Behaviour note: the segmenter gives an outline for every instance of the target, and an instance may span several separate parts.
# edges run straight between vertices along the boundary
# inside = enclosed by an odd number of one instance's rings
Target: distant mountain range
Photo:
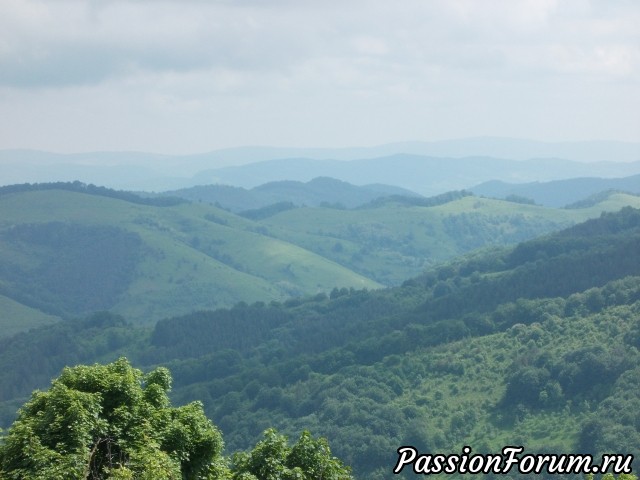
[[[553,143],[503,138],[473,138],[438,142],[404,142],[371,147],[327,149],[257,147],[234,148],[193,155],[166,155],[138,152],[96,152],[67,154],[22,150],[0,150],[0,183],[8,184],[78,180],[124,190],[155,191],[173,190],[208,184],[224,184],[249,188],[273,181],[291,180],[307,182],[316,177],[332,177],[358,185],[381,183],[401,187],[426,195],[440,194],[453,189],[468,188],[489,180],[516,182],[548,181],[576,177],[619,177],[640,174],[640,143],[608,142],[563,142]]]
[[[240,212],[252,209],[258,209],[282,202],[287,202],[295,206],[315,206],[328,205],[349,208],[353,208],[367,203],[379,198],[394,195],[416,197],[420,196],[412,191],[388,185],[378,184],[359,186],[328,177],[318,177],[306,182],[286,180],[271,182],[248,189],[226,185],[204,185],[166,192],[162,194],[183,198],[195,202],[202,202],[215,204],[234,212]]]
[[[219,150],[209,153],[190,156],[202,160],[214,160],[229,165],[247,163],[283,158],[297,158],[351,160],[380,157],[403,153],[424,156],[460,158],[471,156],[484,156],[517,160],[526,160],[538,158],[562,158],[575,161],[586,162],[611,161],[627,162],[640,161],[640,142],[600,141],[558,142],[544,142],[532,140],[500,137],[476,137],[428,142],[420,141],[397,142],[371,147],[317,148],[242,147]]]
[[[409,190],[387,185],[377,184],[358,186],[339,180],[327,177],[317,177],[308,182],[290,181],[281,181],[269,182],[250,189],[225,185],[204,185],[178,190],[163,192],[162,196],[172,196],[195,202],[203,202],[213,204],[237,213],[271,207],[274,212],[279,208],[273,204],[289,204],[280,206],[281,209],[297,206],[328,206],[350,208],[360,207],[366,204],[402,201],[418,205],[414,199],[425,197]],[[512,183],[492,180],[467,189],[475,194],[486,197],[516,201],[529,200],[536,204],[556,208],[573,207],[576,202],[586,202],[597,203],[606,192],[615,191],[640,195],[640,174],[627,177],[617,178],[584,177],[546,182]]]
[[[225,184],[251,188],[264,183],[282,180],[308,181],[319,176],[331,177],[358,185],[382,183],[399,186],[424,195],[436,195],[447,191],[463,189],[491,180],[519,183],[538,181],[547,181],[578,177],[622,177],[640,173],[640,162],[626,163],[606,162],[588,163],[559,159],[542,159],[517,161],[486,157],[439,158],[405,154],[349,161],[302,159],[304,158],[274,160],[204,171],[193,177],[197,184]]]
[[[514,195],[531,199],[540,205],[561,208],[584,200],[593,195],[610,190],[627,192],[636,194],[640,192],[640,174],[622,178],[577,178],[547,182],[536,182],[520,184],[513,184],[495,180],[486,182],[469,189],[476,194],[494,198],[506,198]]]

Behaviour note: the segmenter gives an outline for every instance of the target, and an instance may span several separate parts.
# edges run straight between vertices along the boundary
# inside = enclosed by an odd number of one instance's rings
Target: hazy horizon
[[[0,148],[2,152],[14,151],[52,154],[64,157],[79,156],[89,154],[135,154],[154,155],[160,157],[186,157],[203,155],[228,151],[255,150],[282,150],[318,152],[326,151],[339,152],[339,151],[388,149],[390,151],[401,153],[404,146],[432,146],[451,145],[456,143],[483,142],[485,148],[493,142],[500,149],[500,142],[526,143],[544,145],[549,147],[562,146],[616,144],[622,146],[636,147],[640,148],[640,141],[620,140],[604,138],[599,138],[579,140],[556,140],[552,141],[520,137],[479,136],[425,140],[411,139],[369,144],[331,145],[319,146],[315,145],[301,146],[293,146],[285,144],[246,144],[230,146],[192,152],[180,151],[167,153],[151,150],[135,150],[117,149],[95,150],[59,151],[49,149],[12,147]],[[475,154],[469,153],[458,156],[470,156]],[[619,161],[636,161],[634,160],[615,160]],[[640,155],[637,160],[640,161]],[[511,158],[517,160],[520,158]]]

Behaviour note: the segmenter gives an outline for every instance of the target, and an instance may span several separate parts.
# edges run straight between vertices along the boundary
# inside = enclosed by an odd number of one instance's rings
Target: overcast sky
[[[325,147],[368,146],[397,141],[448,139],[473,136],[504,136],[542,140],[581,140],[602,139],[640,141],[640,2],[633,0],[244,0],[121,1],[0,0],[0,148],[29,148],[65,152],[105,150],[133,150],[166,153],[193,153],[234,146],[255,145]]]

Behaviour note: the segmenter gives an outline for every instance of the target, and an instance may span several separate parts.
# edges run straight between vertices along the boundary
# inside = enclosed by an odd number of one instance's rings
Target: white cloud
[[[564,132],[568,138],[606,137],[638,140],[637,97],[632,95],[640,80],[640,5],[630,0],[448,0],[256,1],[131,1],[3,0],[0,4],[0,107],[6,120],[0,119],[0,148],[27,146],[65,150],[113,148],[171,151],[195,151],[237,144],[349,144],[474,135],[507,135],[539,138],[559,133],[558,125],[571,125]],[[608,120],[597,124],[583,116],[588,111]]]

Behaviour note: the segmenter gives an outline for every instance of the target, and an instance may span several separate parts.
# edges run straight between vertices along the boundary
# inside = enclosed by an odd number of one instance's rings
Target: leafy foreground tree
[[[221,478],[226,472],[221,456],[223,441],[220,433],[205,416],[201,404],[197,402],[178,408],[171,407],[167,394],[172,382],[168,369],[159,368],[146,375],[131,366],[125,358],[108,365],[80,366],[65,369],[46,392],[35,391],[30,401],[25,404],[0,447],[0,478],[17,479],[182,479]]]
[[[124,357],[111,364],[65,368],[47,392],[36,391],[19,412],[17,419],[0,443],[0,478],[18,480],[131,479],[166,480],[260,479],[339,480],[350,479],[349,469],[331,455],[325,439],[315,440],[305,431],[297,444],[289,448],[285,437],[270,429],[252,452],[235,455],[236,468],[230,470],[222,454],[223,442],[221,433],[204,415],[201,402],[194,402],[182,407],[172,407],[167,394],[171,385],[171,375],[166,368],[159,368],[145,375],[139,370],[133,368]]]
[[[264,439],[249,453],[236,453],[233,457],[233,480],[351,480],[350,469],[344,466],[340,460],[332,456],[326,439],[320,438],[315,441],[307,431],[303,432],[298,441],[293,447],[289,447],[286,437],[277,433],[274,429],[269,429],[264,434]]]

